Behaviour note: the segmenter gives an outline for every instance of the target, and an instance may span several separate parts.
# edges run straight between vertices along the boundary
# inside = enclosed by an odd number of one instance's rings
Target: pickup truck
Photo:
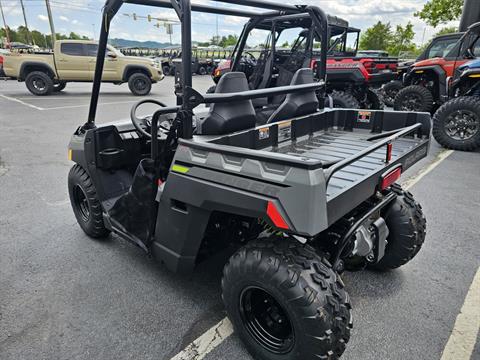
[[[12,52],[5,55],[3,67],[6,76],[21,81],[25,81],[27,89],[33,94],[43,96],[63,90],[68,82],[89,82],[93,81],[98,45],[95,41],[62,40],[56,41],[53,52],[40,52],[26,53]],[[104,67],[102,81],[117,84],[121,84],[127,82],[130,90],[134,95],[143,96],[150,92],[152,84],[163,79],[163,74],[160,67],[155,64],[152,60],[138,57],[125,56],[112,46],[108,45]]]

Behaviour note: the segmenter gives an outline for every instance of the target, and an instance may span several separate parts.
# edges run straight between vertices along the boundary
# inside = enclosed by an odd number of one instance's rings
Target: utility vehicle
[[[399,62],[397,68],[397,73],[395,79],[383,85],[381,89],[381,94],[385,105],[392,107],[394,106],[395,98],[399,91],[404,88],[403,82],[403,78],[413,64],[420,61],[437,57],[442,57],[447,54],[455,45],[464,33],[453,33],[441,35],[434,37],[424,50],[415,60],[416,61],[408,60]]]
[[[346,21],[335,17],[329,17],[330,35],[330,45],[327,63],[327,91],[333,102],[333,106],[343,108],[383,109],[383,102],[377,93],[383,85],[394,79],[397,69],[397,58],[388,57],[388,54],[383,54],[376,52],[358,51],[360,30],[349,26]]]
[[[110,22],[123,4],[122,0],[108,0],[105,6],[88,121],[74,132],[69,145],[69,156],[75,163],[68,176],[68,187],[73,211],[81,228],[91,237],[102,238],[111,232],[137,245],[176,272],[191,272],[199,261],[206,261],[213,252],[234,250],[224,269],[222,284],[222,299],[236,332],[256,359],[269,360],[339,358],[350,338],[352,320],[350,300],[340,275],[345,269],[358,270],[368,267],[383,270],[396,268],[410,261],[419,251],[425,238],[425,219],[419,204],[395,182],[404,171],[426,156],[429,144],[430,114],[335,109],[323,110],[316,93],[325,91],[328,28],[325,13],[316,6],[295,6],[255,0],[216,0],[223,3],[255,7],[257,12],[226,7],[190,4],[189,0],[129,0],[133,3],[175,9],[181,22],[183,68],[176,89],[179,105],[167,107],[155,99],[144,99],[132,107],[130,120],[95,126],[96,110]],[[279,25],[278,31],[285,31],[287,22],[302,29],[306,14],[317,31],[323,60],[317,62],[315,81],[312,68],[297,69],[289,85],[250,91],[245,73],[231,72],[223,76],[213,94],[200,94],[192,88],[191,55],[191,11],[247,18],[248,22],[237,44],[238,52],[242,52],[250,33],[270,22]],[[283,102],[269,115],[265,125],[258,126],[253,99],[285,95]],[[151,116],[139,117],[136,110],[145,103],[158,104],[158,109]]]
[[[468,29],[446,55],[420,61],[412,65],[404,78],[403,82],[406,87],[399,91],[395,99],[394,106],[394,110],[401,110],[433,112],[448,99],[448,93],[449,83],[458,67],[467,62],[480,56],[480,22],[471,25]]]
[[[480,59],[463,64],[456,69],[455,74],[450,84],[448,95],[450,99],[439,108],[434,115],[433,128],[433,135],[439,143],[448,148],[467,151],[476,149],[480,147]]]
[[[35,52],[21,53],[17,51],[13,51],[5,56],[4,69],[6,76],[25,82],[27,88],[33,95],[44,96],[61,91],[65,88],[68,82],[91,82],[94,76],[95,62],[98,44],[93,41],[85,40],[60,40],[55,42],[53,52]],[[162,71],[152,60],[139,57],[126,56],[108,44],[108,51],[104,59],[105,63],[102,81],[117,84],[127,83],[131,92],[138,96],[144,96],[150,93],[152,84],[163,79]]]
[[[347,108],[381,109],[383,105],[375,90],[393,79],[396,71],[397,59],[391,58],[377,58],[357,56],[358,42],[360,30],[349,26],[346,20],[333,16],[328,16],[329,34],[329,45],[327,65],[327,93],[334,107]],[[265,32],[264,41],[260,50],[245,48],[242,53],[235,49],[232,56],[241,59],[236,65],[231,60],[225,61],[218,66],[213,75],[213,79],[216,84],[222,75],[231,71],[240,71],[245,73],[252,89],[280,86],[288,84],[296,70],[303,67],[309,67],[314,68],[319,57],[319,49],[314,28],[295,29],[291,28],[284,35],[276,36],[271,35],[279,29],[273,27],[272,23],[266,23],[258,27]],[[302,20],[299,14],[296,21],[299,26],[308,26],[309,22],[308,15]],[[292,37],[296,39],[290,44],[283,45],[286,40]],[[214,86],[208,92],[214,92]],[[254,43],[249,45],[259,45]]]

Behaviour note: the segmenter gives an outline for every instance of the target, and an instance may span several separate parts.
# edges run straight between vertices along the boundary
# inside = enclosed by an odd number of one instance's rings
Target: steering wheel
[[[257,61],[256,57],[250,52],[247,51],[243,53],[246,55],[249,57],[245,56],[245,62],[252,66],[255,66]]]
[[[143,105],[147,103],[151,103],[157,105],[161,107],[167,107],[164,103],[154,99],[144,99],[134,104],[131,110],[130,115],[132,123],[139,134],[143,136],[148,138],[152,138],[151,129],[152,115],[147,116],[143,117],[137,117],[136,113],[138,108]],[[164,132],[168,132],[169,130],[170,124],[167,120],[163,122],[158,124],[158,128]]]

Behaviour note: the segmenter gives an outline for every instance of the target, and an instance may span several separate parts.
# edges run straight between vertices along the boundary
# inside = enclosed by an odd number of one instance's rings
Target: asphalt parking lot
[[[148,257],[139,249],[116,237],[101,241],[90,240],[78,227],[68,200],[66,181],[71,164],[67,159],[67,146],[71,133],[86,120],[91,84],[69,84],[64,92],[47,97],[36,97],[29,94],[23,83],[1,81],[0,86],[0,359],[146,359],[169,360],[225,317],[219,285],[224,260],[221,255],[209,262],[201,264],[191,276],[180,276],[171,273]],[[354,330],[343,359],[440,359],[452,332],[469,290],[476,292],[477,299],[479,289],[470,287],[480,264],[480,237],[478,227],[480,216],[480,153],[446,152],[433,140],[429,156],[406,173],[402,181],[410,180],[411,190],[424,209],[427,220],[427,237],[423,249],[413,261],[400,269],[386,273],[362,272],[342,275],[353,304]],[[119,86],[104,84],[97,115],[98,123],[128,118],[130,107],[140,99],[130,94],[126,85]],[[233,333],[207,354],[189,356],[181,359],[251,359]],[[173,79],[169,77],[154,86],[151,96],[170,105],[174,104]],[[455,345],[472,359],[480,359],[480,347],[477,333],[474,348],[457,334]],[[195,76],[194,87],[202,93],[212,84],[209,77]],[[480,315],[480,303],[471,314],[475,325]],[[432,164],[428,173],[420,172]]]

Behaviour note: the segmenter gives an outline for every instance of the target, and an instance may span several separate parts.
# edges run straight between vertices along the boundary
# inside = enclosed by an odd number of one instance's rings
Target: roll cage
[[[163,108],[156,114],[177,113],[177,119],[179,123],[176,136],[180,138],[188,139],[192,138],[193,128],[192,121],[193,109],[201,103],[211,103],[232,101],[238,98],[249,99],[305,91],[306,88],[318,88],[325,83],[328,36],[328,20],[326,14],[317,6],[277,4],[278,3],[256,0],[211,0],[220,3],[249,7],[253,7],[265,11],[257,12],[233,8],[215,7],[199,4],[193,4],[188,0],[107,0],[104,6],[102,20],[90,106],[87,122],[83,126],[84,130],[95,127],[95,120],[105,56],[111,21],[124,3],[174,9],[181,24],[181,55],[182,69],[179,81],[181,90],[176,92],[180,97],[179,106]],[[320,83],[294,86],[284,86],[277,88],[246,91],[241,93],[201,95],[192,88],[192,62],[191,15],[192,11],[230,16],[250,18],[243,30],[233,54],[242,53],[245,46],[246,34],[262,22],[275,21],[280,17],[292,15],[309,15],[314,26],[321,43],[321,54],[316,76]],[[234,66],[240,61],[240,57],[234,57],[233,62]]]

